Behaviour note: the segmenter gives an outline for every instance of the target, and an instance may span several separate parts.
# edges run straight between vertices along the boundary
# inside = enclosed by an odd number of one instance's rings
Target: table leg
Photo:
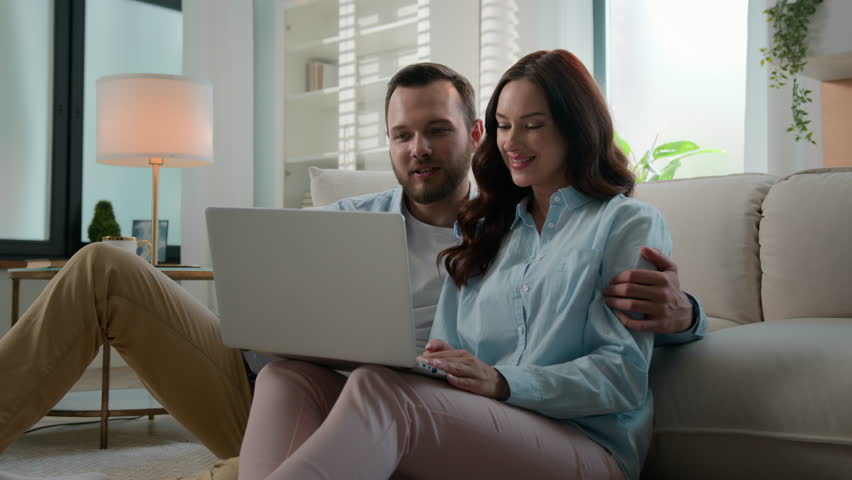
[[[17,279],[12,279],[12,306],[10,328],[15,325],[18,319],[19,307],[20,286],[19,284],[20,280],[16,278]]]
[[[102,389],[101,412],[100,441],[100,449],[107,449],[108,441],[109,398],[110,362],[110,345],[106,340],[106,335],[104,335],[104,341],[102,347],[103,364],[102,365]]]

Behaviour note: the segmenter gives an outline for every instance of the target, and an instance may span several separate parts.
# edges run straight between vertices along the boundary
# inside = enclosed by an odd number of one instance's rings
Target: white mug
[[[152,248],[151,243],[147,240],[137,241],[135,237],[109,236],[102,237],[102,242],[125,251],[133,255],[136,255],[138,246],[145,245],[147,249],[141,256],[147,259],[151,256]]]

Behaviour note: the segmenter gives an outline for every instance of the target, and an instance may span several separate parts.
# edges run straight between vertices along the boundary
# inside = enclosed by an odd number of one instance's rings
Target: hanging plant
[[[817,7],[824,0],[778,0],[773,7],[766,9],[763,13],[767,15],[767,20],[774,27],[771,48],[761,48],[761,67],[767,63],[771,65],[770,88],[782,88],[792,77],[792,123],[786,130],[795,134],[795,140],[799,141],[803,138],[812,144],[816,144],[812,137],[814,133],[808,129],[811,121],[806,119],[808,114],[803,108],[805,104],[812,103],[811,90],[804,89],[799,85],[797,74],[803,71],[806,63],[809,23]]]

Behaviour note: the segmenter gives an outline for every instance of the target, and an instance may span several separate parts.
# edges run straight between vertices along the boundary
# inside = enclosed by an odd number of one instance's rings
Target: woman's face
[[[496,142],[503,160],[510,172],[514,183],[521,187],[531,186],[535,192],[549,195],[569,184],[566,174],[567,144],[555,124],[550,112],[544,90],[527,79],[512,80],[505,85],[500,94],[496,110],[497,130]]]

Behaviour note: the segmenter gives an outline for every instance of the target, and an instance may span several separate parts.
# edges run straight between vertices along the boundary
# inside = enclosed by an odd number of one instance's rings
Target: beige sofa
[[[682,287],[699,298],[710,320],[710,332],[704,340],[681,346],[657,348],[651,378],[655,399],[655,434],[643,472],[643,479],[724,479],[801,478],[852,479],[852,167],[804,171],[784,178],[757,173],[648,183],[637,186],[636,197],[657,207],[665,214],[673,237],[673,256],[679,267]],[[311,192],[315,205],[324,205],[340,198],[392,188],[397,184],[391,172],[359,172],[311,169]]]

